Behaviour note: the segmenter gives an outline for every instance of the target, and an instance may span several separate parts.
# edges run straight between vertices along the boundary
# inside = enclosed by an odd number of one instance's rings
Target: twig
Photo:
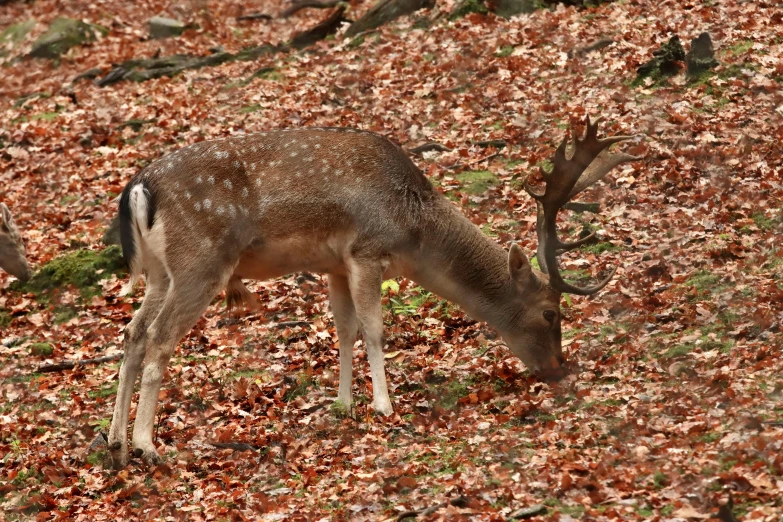
[[[266,20],[272,20],[274,16],[264,13],[250,13],[252,14],[242,15],[237,17],[236,20],[239,21]]]
[[[497,148],[504,148],[507,146],[507,142],[502,139],[492,139],[490,140],[472,141],[471,143],[477,146],[486,148],[491,146]]]
[[[434,513],[440,509],[449,505],[457,507],[467,507],[468,503],[467,497],[460,496],[453,499],[439,503],[440,504],[417,510],[413,510],[401,513],[395,521],[400,522],[407,518],[415,518],[419,515],[428,516]]]
[[[304,327],[311,326],[311,323],[307,321],[284,321],[271,325],[275,328],[281,329],[288,327]]]
[[[601,49],[610,45],[615,42],[609,38],[604,38],[586,46],[572,49],[566,54],[570,58],[586,54],[592,51]]]
[[[287,18],[299,11],[306,8],[329,8],[334,7],[342,0],[298,0],[293,2],[291,6],[282,11],[279,16],[281,18]]]
[[[39,373],[53,372],[66,370],[81,366],[92,364],[100,364],[105,362],[109,362],[122,359],[124,353],[119,353],[98,358],[69,361],[64,361],[59,363],[45,364],[38,367],[36,371]]]
[[[208,442],[211,446],[222,449],[230,449],[238,451],[245,451],[249,450],[254,451],[259,451],[260,448],[251,444],[246,443],[228,442]]]
[[[417,155],[421,155],[422,153],[431,151],[450,152],[454,150],[444,145],[436,142],[427,142],[423,144],[408,150],[409,153]]]

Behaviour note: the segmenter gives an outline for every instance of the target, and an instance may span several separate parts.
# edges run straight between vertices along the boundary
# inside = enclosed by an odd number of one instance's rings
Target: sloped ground
[[[301,52],[195,70],[170,79],[96,87],[90,81],[70,82],[80,72],[137,57],[188,52],[205,55],[218,44],[231,52],[262,43],[283,41],[327,15],[307,9],[288,20],[236,22],[242,3],[209,4],[211,20],[194,15],[193,5],[158,2],[38,2],[0,6],[0,27],[34,17],[40,24],[4,61],[0,86],[0,198],[14,210],[36,267],[79,248],[97,249],[124,182],[154,157],[201,139],[287,126],[354,126],[378,132],[409,148],[431,140],[453,147],[454,152],[428,154],[416,162],[487,233],[535,251],[534,205],[520,188],[523,177],[550,156],[568,124],[588,114],[605,116],[605,132],[640,135],[624,149],[645,158],[618,170],[582,199],[601,202],[602,212],[564,215],[563,231],[599,228],[610,242],[572,254],[563,264],[573,277],[598,274],[611,264],[620,266],[613,283],[596,297],[564,300],[566,352],[579,369],[558,386],[536,383],[489,329],[409,282],[387,288],[387,368],[397,414],[387,420],[369,412],[369,374],[361,344],[356,350],[358,410],[354,420],[329,409],[337,388],[335,334],[322,280],[297,282],[294,277],[252,285],[266,309],[233,322],[217,302],[181,344],[170,366],[159,408],[157,442],[169,460],[152,470],[135,461],[119,474],[103,471],[89,445],[108,425],[119,363],[46,374],[34,373],[40,363],[102,356],[121,351],[122,330],[142,296],[117,298],[123,279],[113,275],[100,282],[102,293],[65,290],[49,302],[9,289],[11,277],[0,273],[0,504],[7,519],[131,519],[394,520],[398,514],[464,496],[465,500],[428,514],[424,519],[504,520],[519,509],[542,503],[548,520],[659,520],[708,518],[732,493],[735,514],[749,520],[779,521],[783,510],[783,262],[780,257],[783,117],[783,25],[775,2],[619,2],[583,10],[562,7],[510,20],[475,15],[418,29],[420,17],[406,18],[350,43],[333,38]],[[713,35],[720,67],[693,83],[680,74],[662,85],[631,86],[636,67],[675,32],[686,44],[704,30]],[[108,37],[72,50],[58,62],[16,59],[55,16],[76,16],[109,28]],[[144,41],[146,19],[165,9],[210,27],[172,40]],[[471,145],[471,141],[503,138],[510,145],[499,152]],[[568,53],[604,37],[615,43],[587,54]],[[277,11],[272,2],[255,2],[243,11]]]

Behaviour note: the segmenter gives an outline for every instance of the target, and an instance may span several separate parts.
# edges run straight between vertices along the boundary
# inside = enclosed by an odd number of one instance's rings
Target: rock
[[[645,78],[650,77],[656,82],[660,81],[677,74],[682,67],[681,61],[685,58],[684,50],[678,36],[674,35],[667,43],[662,45],[661,48],[653,52],[653,58],[637,68],[637,77],[634,81],[635,86],[641,84]]]
[[[164,38],[181,35],[187,27],[183,22],[170,18],[159,16],[155,16],[148,21],[149,27],[150,37],[154,39]]]
[[[510,18],[515,15],[522,14],[531,13],[540,7],[540,2],[537,0],[493,0],[490,5],[490,9],[494,11],[499,16],[506,18]]]
[[[37,39],[33,46],[29,56],[53,59],[68,51],[72,47],[96,40],[98,32],[105,35],[108,31],[104,28],[77,20],[62,17],[58,17],[51,24],[48,30]]]
[[[692,78],[712,68],[716,67],[719,63],[714,56],[714,48],[709,33],[704,32],[691,42],[691,48],[685,57],[687,67],[686,72],[687,76]]]
[[[32,19],[19,23],[13,24],[5,29],[0,34],[0,56],[7,56],[16,45],[23,40],[36,24],[36,20]]]

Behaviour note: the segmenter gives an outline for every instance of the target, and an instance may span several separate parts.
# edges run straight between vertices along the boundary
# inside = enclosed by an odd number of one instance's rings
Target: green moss
[[[30,351],[31,355],[38,356],[48,356],[52,354],[54,349],[51,344],[42,342],[43,343],[35,343],[30,346]]]
[[[123,273],[125,265],[121,250],[118,246],[110,246],[101,251],[96,251],[83,249],[75,251],[51,261],[38,270],[27,283],[15,282],[11,286],[13,290],[29,292],[41,297],[55,289],[71,286],[79,289],[83,298],[88,299],[93,296],[101,293],[99,282],[114,273]]]
[[[757,212],[752,215],[752,219],[759,229],[764,230],[769,230],[773,229],[776,225],[776,220],[769,217],[762,212]]]
[[[478,13],[484,15],[488,13],[488,9],[482,0],[464,0],[458,4],[452,12],[449,18],[451,20],[455,20],[463,17],[471,13]]]
[[[690,353],[695,345],[688,343],[680,345],[677,345],[670,348],[663,354],[663,357],[669,359],[684,356]]]
[[[489,188],[498,184],[499,180],[492,172],[484,170],[485,171],[469,171],[461,173],[456,176],[456,179],[461,183],[463,192],[473,195],[478,195],[485,194]]]
[[[116,394],[118,385],[118,381],[115,380],[108,385],[98,390],[89,391],[87,395],[91,398],[105,398],[110,397]]]
[[[743,54],[753,48],[754,42],[751,40],[742,40],[729,47],[729,52],[735,56]]]
[[[689,286],[693,286],[700,292],[714,289],[720,280],[719,276],[705,271],[701,271],[686,280],[685,284]]]
[[[0,311],[0,327],[4,328],[9,326],[13,319],[11,313],[4,309]]]
[[[253,104],[251,105],[242,107],[240,110],[240,113],[246,114],[260,111],[263,107],[259,104]]]
[[[311,375],[301,372],[297,377],[296,384],[285,392],[283,399],[284,401],[288,402],[298,397],[306,394],[309,388],[316,386],[316,382]]]
[[[496,56],[501,58],[506,57],[512,54],[515,48],[513,46],[507,45],[501,48],[496,54]]]
[[[330,411],[335,417],[340,418],[344,418],[348,417],[350,413],[348,408],[344,402],[339,400],[337,400],[330,405]]]
[[[474,384],[475,378],[470,377],[463,380],[451,381],[445,388],[445,392],[441,397],[440,402],[443,407],[447,409],[453,409],[458,403],[460,399],[468,395],[470,386]]]
[[[607,242],[601,242],[599,243],[593,244],[582,247],[583,250],[594,254],[600,254],[606,252],[617,252],[625,250],[625,247],[621,245],[618,245]]]

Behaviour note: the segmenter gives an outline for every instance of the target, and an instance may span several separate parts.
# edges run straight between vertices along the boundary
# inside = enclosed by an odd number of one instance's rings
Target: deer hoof
[[[129,459],[127,447],[121,447],[117,449],[111,449],[104,460],[104,468],[119,471],[123,469],[127,466]]]
[[[161,463],[163,459],[158,453],[154,446],[153,446],[148,448],[136,447],[133,452],[134,457],[139,458],[146,464],[149,466],[153,466],[157,465]]]

